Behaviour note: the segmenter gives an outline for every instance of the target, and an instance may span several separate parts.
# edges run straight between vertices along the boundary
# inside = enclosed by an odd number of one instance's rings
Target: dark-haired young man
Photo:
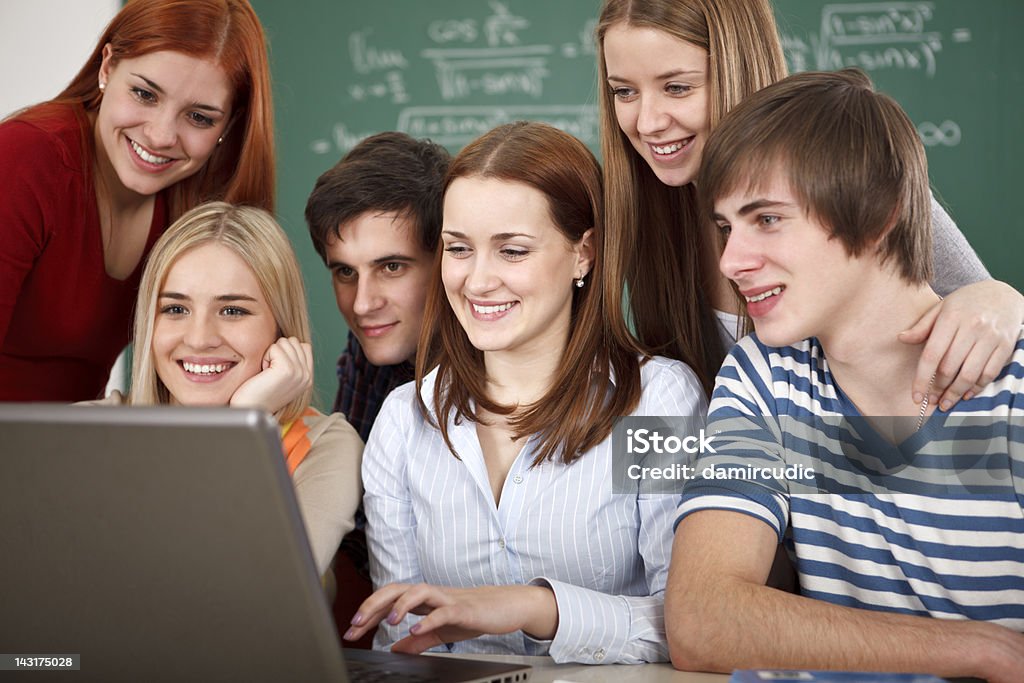
[[[445,148],[398,132],[386,132],[365,139],[318,179],[304,212],[313,244],[331,272],[337,304],[350,330],[347,347],[338,362],[339,389],[333,410],[344,413],[365,442],[383,400],[393,388],[412,379],[425,298],[434,252],[440,233],[443,180],[451,158]]]
[[[929,186],[925,154],[912,122],[893,100],[874,91],[862,71],[797,74],[751,96],[727,116],[709,139],[696,183],[702,202],[726,239],[719,267],[744,295],[756,332],[733,348],[717,378],[706,429],[715,435],[716,453],[701,457],[682,497],[666,600],[666,619],[673,664],[683,669],[727,671],[760,667],[918,672],[947,676],[975,676],[1002,683],[1021,680],[1024,661],[1024,334],[994,382],[947,410],[915,402],[910,391],[921,348],[902,344],[896,336],[940,299],[930,288]],[[801,596],[772,589],[764,584],[779,543],[787,548],[799,576]]]

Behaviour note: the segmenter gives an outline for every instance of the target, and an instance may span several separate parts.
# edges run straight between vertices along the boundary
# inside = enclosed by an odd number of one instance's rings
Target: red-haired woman
[[[594,156],[576,138],[542,123],[519,123],[498,127],[464,149],[454,160],[446,180],[441,244],[426,305],[420,348],[432,350],[417,357],[417,381],[396,389],[385,401],[364,453],[365,507],[375,593],[362,604],[345,638],[356,639],[382,621],[375,645],[413,652],[438,647],[459,653],[550,654],[557,662],[630,663],[667,660],[662,601],[677,495],[655,493],[628,476],[625,452],[612,453],[611,427],[618,416],[703,416],[706,407],[696,375],[680,361],[639,357],[629,337],[616,337],[601,315],[605,296],[621,297],[605,285],[601,174]]]
[[[187,210],[211,198],[274,209],[274,148],[268,64],[263,28],[247,0],[133,0],[106,27],[88,61],[63,92],[53,99],[17,114],[0,124],[0,353],[0,400],[76,401],[98,397],[114,361],[129,339],[131,313],[145,256],[167,225]]]

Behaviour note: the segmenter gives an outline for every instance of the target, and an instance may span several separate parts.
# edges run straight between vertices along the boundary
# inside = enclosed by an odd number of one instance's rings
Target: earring
[[[585,282],[582,276],[575,280],[575,286],[578,288],[582,288],[585,284]]]
[[[98,87],[100,92],[103,93],[105,89],[106,85],[106,83],[104,82],[100,82]]]
[[[217,141],[217,145],[218,145],[222,144],[223,140],[223,136],[220,136]]]

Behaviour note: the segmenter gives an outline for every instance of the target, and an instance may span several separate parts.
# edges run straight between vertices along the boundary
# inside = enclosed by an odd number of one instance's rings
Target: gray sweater
[[[932,237],[933,279],[930,286],[941,296],[946,296],[962,286],[987,279],[990,275],[971,246],[950,216],[932,195]]]

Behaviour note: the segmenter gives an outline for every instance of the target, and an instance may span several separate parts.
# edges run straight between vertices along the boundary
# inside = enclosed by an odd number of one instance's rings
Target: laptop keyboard
[[[345,663],[351,683],[441,683],[440,679],[432,677],[426,677],[406,672],[398,672],[388,670],[380,664],[349,660]]]

